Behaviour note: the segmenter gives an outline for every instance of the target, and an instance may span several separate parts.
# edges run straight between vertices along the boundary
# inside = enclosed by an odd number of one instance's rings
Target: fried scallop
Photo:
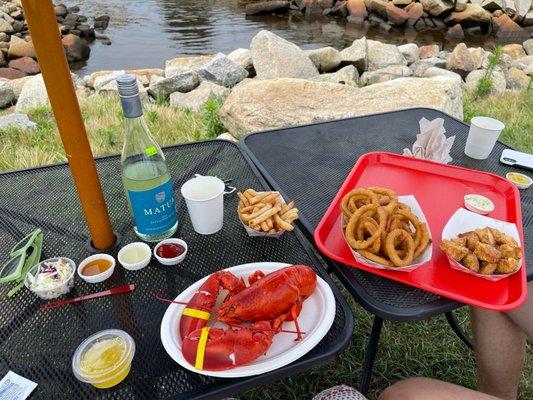
[[[518,245],[514,238],[501,232],[498,230],[493,228],[489,228],[491,231],[494,237],[497,244],[510,244],[508,245],[518,246]]]
[[[476,246],[474,253],[478,258],[478,259],[482,261],[486,261],[490,263],[497,263],[502,256],[501,252],[495,247],[485,243],[480,242]]]
[[[450,240],[442,240],[439,246],[443,252],[444,252],[453,259],[458,262],[464,258],[469,252],[467,248],[456,243]]]
[[[501,274],[508,274],[513,272],[517,270],[518,263],[517,259],[510,257],[506,258],[501,258],[497,264],[496,273]]]
[[[521,258],[521,247],[510,244],[503,244],[498,248],[504,258],[513,258],[517,259]]]
[[[481,261],[480,269],[479,273],[487,275],[492,275],[495,271],[497,267],[498,264],[496,263],[490,263],[485,261]]]
[[[474,272],[479,272],[480,266],[478,258],[472,253],[468,253],[462,260],[462,264],[470,270]]]
[[[491,245],[495,245],[496,244],[496,240],[491,229],[488,227],[487,227],[480,229],[476,229],[475,232],[479,238],[479,240],[483,243]]]
[[[465,247],[466,247],[467,243],[467,238],[465,237],[457,237],[459,238],[452,239],[450,240],[454,243],[460,246]]]

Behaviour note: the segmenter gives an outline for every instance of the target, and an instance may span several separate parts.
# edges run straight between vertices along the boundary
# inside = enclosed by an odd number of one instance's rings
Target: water
[[[227,53],[239,47],[248,48],[252,37],[262,29],[267,29],[305,48],[314,48],[324,46],[332,46],[340,49],[351,44],[353,40],[365,35],[369,38],[397,44],[412,42],[420,44],[440,43],[446,49],[454,46],[446,41],[441,31],[416,32],[413,28],[394,29],[388,33],[375,28],[366,29],[346,24],[343,19],[335,20],[324,17],[309,19],[288,15],[246,16],[236,0],[85,0],[82,4],[78,4],[79,0],[66,0],[68,6],[77,5],[81,7],[81,14],[91,17],[105,13],[111,15],[110,27],[103,33],[113,41],[111,46],[102,45],[98,40],[91,44],[91,55],[89,60],[84,63],[73,66],[82,75],[95,71],[134,68],[164,67],[165,60],[178,56],[208,54],[219,52]],[[492,38],[470,36],[465,39],[468,46],[491,47]]]

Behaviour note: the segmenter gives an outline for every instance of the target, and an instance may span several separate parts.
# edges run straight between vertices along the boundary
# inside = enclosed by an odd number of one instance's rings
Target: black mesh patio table
[[[249,238],[236,217],[237,198],[233,195],[225,198],[225,220],[223,229],[214,235],[204,236],[194,233],[182,198],[178,193],[182,184],[196,173],[232,179],[231,185],[241,189],[251,187],[258,189],[268,187],[253,166],[248,163],[236,145],[225,141],[212,141],[165,148],[170,171],[173,177],[180,222],[177,235],[189,244],[189,252],[183,263],[175,267],[165,267],[153,260],[147,268],[133,272],[127,271],[118,265],[109,281],[91,285],[78,278],[68,298],[130,283],[136,286],[132,293],[93,300],[46,311],[38,310],[44,302],[25,289],[10,300],[5,297],[10,285],[0,285],[0,377],[11,370],[38,383],[32,399],[216,399],[232,395],[299,372],[333,359],[347,345],[353,330],[353,318],[347,304],[300,232],[286,233],[280,238]],[[272,372],[248,378],[222,379],[203,376],[182,368],[167,355],[160,340],[160,323],[168,305],[155,299],[154,294],[162,289],[162,296],[173,298],[191,284],[214,271],[231,266],[258,261],[274,261],[310,264],[332,287],[337,300],[335,322],[326,337],[307,355],[287,366]],[[79,262],[90,254],[86,247],[88,234],[68,167],[64,164],[0,174],[0,255],[5,257],[14,244],[37,226],[44,231],[43,258],[61,255]],[[83,339],[96,332],[107,328],[118,328],[127,331],[135,339],[136,351],[131,372],[124,382],[111,389],[99,390],[76,380],[71,370],[71,359],[74,351]],[[97,167],[114,228],[122,235],[122,245],[136,240],[120,178],[119,156],[98,159]],[[116,257],[117,249],[111,253]]]
[[[503,175],[508,171],[521,170],[498,163],[500,154],[507,146],[499,141],[488,160],[480,161],[472,160],[463,153],[469,126],[461,121],[435,109],[417,108],[274,130],[251,134],[241,139],[241,146],[256,165],[272,187],[283,193],[286,198],[294,199],[301,212],[300,221],[310,240],[317,225],[351,169],[362,154],[373,151],[386,151],[401,154],[404,148],[410,148],[419,130],[419,120],[424,117],[428,119],[443,118],[447,136],[456,135],[455,143],[452,149],[453,164]],[[383,319],[394,321],[415,321],[445,313],[452,327],[468,343],[449,312],[463,304],[353,268],[330,262],[331,267],[354,297],[366,309],[376,316],[369,347],[367,366],[371,368],[373,355],[379,336]],[[533,189],[521,191],[523,222],[525,238],[526,259],[533,260]],[[369,376],[366,370],[361,389],[367,388]],[[528,279],[533,279],[533,262],[528,265]]]

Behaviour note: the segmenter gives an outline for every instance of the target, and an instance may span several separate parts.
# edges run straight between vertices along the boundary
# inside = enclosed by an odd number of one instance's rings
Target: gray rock
[[[364,72],[367,68],[367,60],[368,46],[366,37],[362,37],[361,39],[354,40],[351,46],[345,49],[340,52],[341,60],[341,65],[353,65],[357,68],[359,72]]]
[[[273,0],[269,1],[262,1],[255,3],[250,3],[245,5],[245,11],[246,15],[252,15],[266,13],[279,12],[283,12],[289,10],[289,1],[285,0]]]
[[[404,77],[408,77],[413,74],[412,70],[408,67],[403,65],[392,65],[373,71],[368,71],[363,74],[360,79],[360,84],[364,86],[383,82]]]
[[[340,52],[332,47],[325,47],[317,49],[309,50],[305,51],[317,69],[321,72],[329,72],[334,70],[340,65],[341,61],[341,57]]]
[[[316,79],[323,82],[337,83],[349,85],[356,86],[359,76],[357,69],[352,65],[348,65],[344,67],[333,73],[320,74]]]
[[[170,105],[174,107],[180,107],[187,108],[193,111],[196,111],[202,108],[206,101],[216,98],[224,101],[231,91],[227,88],[208,81],[203,81],[197,88],[190,92],[186,93],[175,92],[170,95]]]
[[[506,83],[506,88],[512,90],[524,90],[528,88],[530,83],[530,79],[527,74],[523,71],[517,68],[511,67],[506,75],[507,85]]]
[[[365,87],[360,89],[345,85],[297,79],[254,80],[244,85],[240,85],[231,92],[220,111],[221,120],[230,133],[237,138],[246,133],[316,122],[414,107],[429,107],[438,109],[462,120],[462,91],[456,80],[442,76],[432,78],[402,78]]]
[[[453,78],[451,79],[456,79],[462,85],[463,81],[460,75],[451,71],[449,71],[445,69],[434,67],[428,67],[430,68],[426,69],[422,76],[427,78],[431,78],[437,76],[447,76]]]
[[[55,15],[58,16],[64,17],[67,13],[67,7],[63,4],[59,4],[54,7]]]
[[[247,70],[249,74],[255,74],[255,71],[253,65],[251,53],[249,49],[240,48],[233,51],[226,56],[236,64],[243,68]]]
[[[381,43],[381,42],[371,40],[367,40],[368,50],[367,56],[368,62],[368,70],[371,71],[380,69],[390,65],[407,65],[407,61],[395,45]]]
[[[189,71],[174,75],[170,78],[166,78],[155,76],[151,80],[148,91],[152,96],[156,98],[159,96],[167,96],[175,92],[181,92],[183,93],[191,91],[199,85],[199,79],[198,74],[194,71]]]
[[[231,87],[237,84],[248,76],[248,72],[243,68],[232,61],[222,53],[218,53],[212,60],[202,66],[198,71],[198,75],[201,80],[207,80],[222,86]]]
[[[448,58],[446,66],[448,70],[459,73],[460,75],[465,76],[470,72],[476,69],[476,66],[472,57],[468,49],[464,43],[459,43],[454,49]]]
[[[11,85],[15,96],[15,99],[18,99],[24,85],[28,80],[32,79],[32,76],[26,76],[21,78],[10,80]]]
[[[533,55],[533,39],[529,39],[524,42],[523,43],[523,47],[527,55]]]
[[[37,124],[29,120],[28,116],[26,114],[16,113],[11,113],[13,114],[8,114],[0,117],[0,130],[4,130],[9,127],[24,131],[36,129]]]
[[[200,55],[202,56],[183,57],[179,57],[168,60],[165,63],[165,77],[168,78],[174,75],[190,71],[196,71],[205,64],[213,59],[214,55]]]
[[[9,34],[14,33],[14,30],[12,25],[8,22],[2,19],[0,19],[0,32],[8,33]]]
[[[413,43],[409,43],[399,46],[398,45],[398,49],[402,55],[403,55],[409,65],[410,64],[419,60],[420,50],[418,46]]]
[[[0,107],[5,107],[12,104],[15,99],[15,95],[11,84],[9,80],[5,79],[0,79]]]
[[[475,68],[477,69],[481,68],[483,60],[485,55],[485,51],[483,48],[479,47],[477,48],[469,48],[469,51],[474,62]]]
[[[505,77],[503,73],[499,71],[493,71],[491,79],[493,83],[492,93],[502,93],[505,91],[507,83]],[[466,88],[469,90],[475,90],[478,83],[481,78],[485,76],[487,70],[476,70],[469,73],[466,78]]]
[[[252,39],[251,44],[252,59],[258,79],[272,79],[285,77],[292,78],[301,78],[306,79],[315,77],[319,74],[317,69],[307,55],[296,45],[266,30],[262,30]]]
[[[423,10],[433,16],[438,16],[450,10],[454,9],[454,2],[449,2],[445,0],[420,0],[423,7]]]
[[[0,19],[7,21],[9,24],[13,24],[15,20],[13,17],[12,17],[7,13],[3,11],[0,11]]]

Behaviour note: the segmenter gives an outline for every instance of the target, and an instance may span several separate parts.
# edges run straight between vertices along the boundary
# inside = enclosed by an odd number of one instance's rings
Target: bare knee
[[[424,388],[430,380],[426,378],[415,377],[397,382],[388,388],[380,395],[379,400],[415,400],[422,399],[431,400]]]

